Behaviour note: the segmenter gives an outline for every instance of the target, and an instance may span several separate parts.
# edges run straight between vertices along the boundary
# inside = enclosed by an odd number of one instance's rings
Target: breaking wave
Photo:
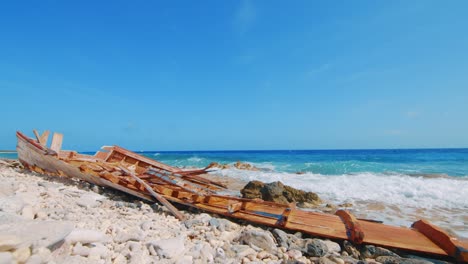
[[[236,178],[243,181],[258,180],[265,182],[279,181],[296,188],[317,193],[322,199],[336,204],[347,203],[353,203],[353,212],[362,217],[368,217],[388,223],[407,226],[416,220],[422,218],[428,219],[463,236],[468,237],[468,231],[465,226],[468,208],[468,177],[447,177],[443,175],[413,175],[381,173],[364,173],[333,175],[326,175],[310,173],[299,174],[280,172],[248,171],[233,169],[226,169],[214,173]]]

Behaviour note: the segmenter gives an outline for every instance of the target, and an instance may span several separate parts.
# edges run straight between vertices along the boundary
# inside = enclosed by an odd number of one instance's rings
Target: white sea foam
[[[199,162],[203,160],[204,159],[196,156],[192,157],[191,157],[187,159],[188,161],[193,162]]]
[[[256,180],[267,182],[280,181],[293,187],[318,193],[323,199],[337,203],[350,202],[354,204],[353,209],[358,215],[377,218],[386,222],[399,225],[407,225],[419,218],[426,218],[463,236],[468,237],[468,229],[465,225],[468,209],[468,178],[411,176],[402,174],[382,174],[368,173],[337,175],[325,175],[308,173],[299,175],[289,173],[255,172],[232,169],[218,171],[223,175],[234,177],[245,181]],[[381,204],[380,209],[376,209],[375,203]]]
[[[161,154],[159,153],[154,153],[153,156],[159,156]]]

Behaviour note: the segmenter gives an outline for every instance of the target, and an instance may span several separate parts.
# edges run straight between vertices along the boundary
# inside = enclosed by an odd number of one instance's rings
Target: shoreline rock
[[[307,207],[313,207],[318,205],[322,202],[316,193],[303,191],[289,186],[285,185],[279,181],[270,183],[264,183],[260,181],[251,181],[240,191],[243,198],[254,199],[261,199],[267,201],[271,201],[283,204],[296,203],[300,206]]]

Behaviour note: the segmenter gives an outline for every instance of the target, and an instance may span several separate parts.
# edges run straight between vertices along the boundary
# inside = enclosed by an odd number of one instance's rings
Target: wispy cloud
[[[327,71],[332,68],[332,64],[328,63],[325,63],[321,65],[320,66],[309,69],[306,73],[306,76],[309,77],[314,77],[318,75]]]
[[[242,34],[246,33],[252,26],[256,18],[256,12],[255,8],[253,4],[250,0],[243,0],[238,8],[235,13],[233,22],[235,30],[239,33]]]

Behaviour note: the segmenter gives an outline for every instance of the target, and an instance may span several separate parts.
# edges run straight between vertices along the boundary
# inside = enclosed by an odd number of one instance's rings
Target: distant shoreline
[[[0,153],[15,153],[18,151],[12,150],[0,150]]]

